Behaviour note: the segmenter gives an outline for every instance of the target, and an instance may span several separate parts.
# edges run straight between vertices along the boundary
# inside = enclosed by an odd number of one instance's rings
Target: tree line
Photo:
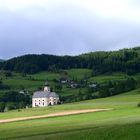
[[[26,106],[31,104],[31,97],[29,95],[25,93],[23,94],[16,91],[8,91],[6,92],[1,92],[0,95],[0,112],[4,112],[6,110],[18,109],[25,108]]]
[[[26,55],[18,57],[2,62],[0,62],[0,68],[1,70],[5,70],[14,71],[22,73],[31,73],[29,74],[35,73],[46,70],[56,72],[61,69],[80,68],[88,68],[93,70],[93,74],[95,75],[107,73],[116,72],[125,72],[130,75],[140,72],[140,47],[136,47],[137,48],[126,49],[124,49],[117,51],[104,52],[106,51],[99,52],[93,52],[76,56],[60,56],[41,54],[43,55]]]
[[[87,88],[87,90],[85,91],[81,91],[83,90],[79,89],[79,93],[74,95],[66,96],[60,96],[60,100],[64,102],[65,103],[81,101],[86,100],[94,99],[107,97],[120,94],[123,93],[136,89],[140,87],[140,81],[134,80],[136,79],[129,77],[131,78],[124,79],[126,80],[116,81],[109,81],[99,85],[98,84],[96,88]]]

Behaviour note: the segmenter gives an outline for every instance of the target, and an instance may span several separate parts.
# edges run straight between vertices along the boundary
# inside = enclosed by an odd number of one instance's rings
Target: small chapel
[[[48,82],[47,80],[45,83],[44,90],[42,91],[37,91],[33,93],[32,100],[32,107],[42,107],[54,105],[58,104],[60,100],[59,99],[58,93],[57,95],[55,92],[51,92]]]

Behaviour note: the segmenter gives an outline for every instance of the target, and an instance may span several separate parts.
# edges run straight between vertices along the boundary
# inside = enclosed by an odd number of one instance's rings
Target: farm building
[[[32,100],[32,107],[43,107],[51,105],[54,105],[58,104],[59,100],[59,96],[54,92],[51,92],[50,89],[48,82],[45,83],[44,91],[37,91],[33,93]]]

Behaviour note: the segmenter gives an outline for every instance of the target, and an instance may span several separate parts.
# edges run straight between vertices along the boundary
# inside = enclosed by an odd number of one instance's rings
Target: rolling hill
[[[14,71],[22,73],[30,73],[30,74],[39,72],[44,71],[58,71],[62,69],[82,68],[91,69],[92,69],[94,73],[92,74],[97,75],[106,73],[117,72],[125,72],[129,74],[134,74],[140,72],[140,47],[135,47],[137,48],[127,49],[123,49],[118,51],[106,52],[93,52],[76,56],[59,56],[43,54],[41,55],[27,55],[14,58],[11,59],[4,62],[0,65],[0,68],[6,70]]]
[[[13,139],[14,140],[39,140],[37,139],[44,140],[54,140],[52,139],[59,140],[82,140],[80,139],[88,140],[92,139],[97,140],[104,140],[108,139],[115,140],[138,140],[140,136],[139,129],[140,131],[140,113],[139,109],[137,105],[140,100],[140,88],[127,93],[111,97],[100,99],[91,100],[74,103],[55,106],[47,108],[28,109],[24,109],[19,112],[17,110],[1,114],[0,119],[9,118],[21,117],[26,116],[31,116],[43,114],[47,114],[55,112],[59,112],[67,110],[75,110],[105,108],[113,108],[113,110],[105,112],[101,112],[82,114],[73,115],[57,117],[39,119],[24,121],[14,122],[2,124],[0,126],[0,139],[2,140],[6,139],[7,140]]]
[[[107,52],[94,52],[77,56],[69,56],[39,55],[27,55],[11,59],[0,63],[0,104],[5,106],[7,109],[11,110],[4,113],[0,113],[0,121],[7,119],[13,119],[25,117],[33,117],[34,119],[15,121],[17,122],[7,122],[0,124],[0,140],[42,140],[82,140],[80,139],[89,140],[138,140],[140,136],[139,129],[140,131],[140,108],[137,106],[140,101],[140,47],[120,50],[119,51]],[[34,91],[42,89],[46,79],[51,86],[51,90],[55,90],[59,95],[64,104],[42,108],[30,108],[31,104],[31,98]],[[94,110],[109,109],[109,111],[97,112],[88,112],[84,114],[79,113],[57,116],[52,116],[47,118],[37,117],[43,115],[47,116],[56,113],[60,114],[62,113],[88,110],[90,109]],[[65,78],[69,81],[76,82],[78,86],[74,88],[70,87],[68,83],[63,84],[60,80],[61,78]],[[97,88],[92,89],[88,86],[95,83]],[[21,95],[19,91],[24,91],[26,93]],[[22,110],[27,104],[29,108]]]
[[[0,62],[4,62],[6,60],[0,59]]]

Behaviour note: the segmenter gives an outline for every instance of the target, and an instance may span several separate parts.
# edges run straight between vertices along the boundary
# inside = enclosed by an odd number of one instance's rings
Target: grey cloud
[[[14,12],[6,11],[0,11],[0,48],[1,56],[6,59],[12,57],[25,54],[34,53],[40,54],[42,53],[64,55],[75,55],[91,51],[102,50],[112,50],[119,49],[125,47],[132,47],[140,44],[139,35],[140,37],[140,26],[130,22],[125,21],[121,21],[110,19],[104,19],[100,18],[93,14],[90,14],[82,8],[77,8],[72,6],[70,7],[65,7],[64,9],[61,7],[52,11],[46,10],[45,9],[41,11],[39,7],[33,7],[33,9],[26,9],[26,14],[25,15],[24,11],[18,13]],[[26,15],[28,12],[33,12],[28,16]],[[32,16],[33,14],[37,14],[36,16]]]

